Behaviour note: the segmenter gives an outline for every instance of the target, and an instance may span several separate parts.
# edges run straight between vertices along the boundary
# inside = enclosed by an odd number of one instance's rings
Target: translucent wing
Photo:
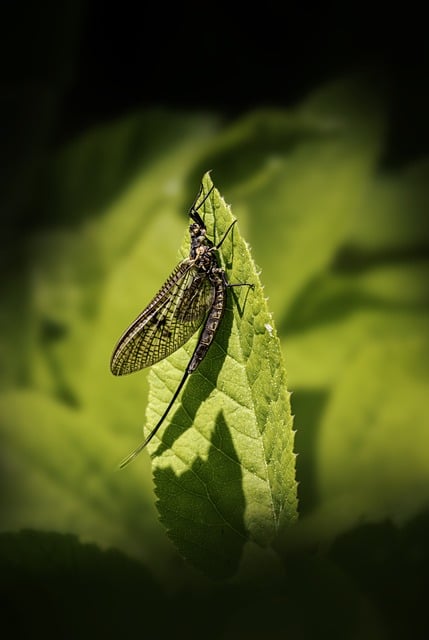
[[[130,326],[119,340],[111,359],[111,372],[116,375],[128,374],[152,365],[167,357],[188,341],[202,323],[213,301],[213,288],[207,276],[196,269],[193,260],[187,259],[179,264],[154,298]]]

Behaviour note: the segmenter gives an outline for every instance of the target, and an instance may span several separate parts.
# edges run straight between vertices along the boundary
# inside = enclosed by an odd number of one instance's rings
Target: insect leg
[[[233,220],[233,222],[231,223],[221,239],[218,244],[214,247],[216,250],[220,248],[230,231],[235,224],[236,224],[237,220]]]
[[[198,212],[198,211],[203,205],[206,201],[214,189],[214,184],[210,189],[199,204],[198,207],[195,206],[197,201],[200,196],[202,191],[202,186],[196,198],[189,211],[189,216],[203,228],[205,228],[204,222]]]
[[[222,279],[224,286],[229,288],[236,287],[247,286],[254,290],[256,284],[252,283],[230,283],[227,279],[225,271],[222,269],[220,269],[220,275]]]
[[[254,289],[255,285],[254,283],[232,283],[226,282],[225,286],[230,287],[228,288],[235,287],[247,286],[249,287],[253,289]]]

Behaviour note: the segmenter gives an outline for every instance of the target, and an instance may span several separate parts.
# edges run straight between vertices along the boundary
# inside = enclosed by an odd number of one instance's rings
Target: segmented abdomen
[[[219,272],[212,273],[208,276],[213,286],[214,293],[213,302],[200,335],[199,341],[191,360],[187,368],[187,373],[194,372],[206,354],[209,347],[215,336],[225,309],[226,299],[226,285],[222,276]]]

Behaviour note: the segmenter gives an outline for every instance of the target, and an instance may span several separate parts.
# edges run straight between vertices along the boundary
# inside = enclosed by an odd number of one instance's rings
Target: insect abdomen
[[[218,328],[225,308],[226,296],[226,287],[224,281],[221,276],[216,276],[216,278],[212,278],[212,282],[214,289],[214,297],[212,306],[206,320],[200,336],[199,342],[195,350],[187,369],[188,374],[194,372],[206,354],[208,349],[214,338]]]

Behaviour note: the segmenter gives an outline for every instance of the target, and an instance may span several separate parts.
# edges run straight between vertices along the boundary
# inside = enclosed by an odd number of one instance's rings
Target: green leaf
[[[151,480],[149,472],[143,475],[137,467],[127,475],[117,473],[115,465],[121,440],[104,426],[108,423],[87,411],[78,411],[39,392],[27,388],[0,393],[0,413],[1,435],[0,461],[4,491],[1,504],[1,529],[18,530],[28,527],[73,533],[89,540],[96,540],[103,546],[126,547],[129,553],[151,564],[151,546],[164,546],[164,554],[168,545],[163,544],[162,528],[157,521],[151,493]],[[140,544],[143,536],[147,544]],[[140,516],[132,517],[138,510]],[[125,439],[121,446],[128,445]],[[130,510],[127,516],[125,506]],[[130,528],[125,534],[124,527]]]
[[[367,344],[351,361],[332,395],[322,422],[320,444],[319,482],[322,507],[331,521],[331,530],[355,522],[359,519],[376,520],[391,516],[402,521],[426,506],[429,500],[429,407],[427,402],[429,341],[416,321],[403,322],[403,331],[396,336],[386,328],[385,333]],[[427,328],[428,316],[426,312],[425,323]]]
[[[191,562],[213,577],[231,576],[237,570],[245,542],[251,540],[264,548],[272,542],[281,528],[296,518],[296,492],[292,421],[280,346],[248,246],[241,238],[236,225],[220,248],[229,283],[254,283],[254,290],[244,287],[229,289],[226,312],[208,354],[186,384],[179,403],[149,446],[152,455],[158,509],[161,519],[181,553]],[[151,429],[164,411],[180,381],[198,337],[196,335],[185,347],[152,368],[149,378],[150,384],[147,429]],[[234,218],[217,190],[213,190],[202,208],[208,236],[218,242]],[[202,182],[206,194],[213,184],[207,173]],[[180,255],[189,255],[188,232]]]
[[[402,264],[376,264],[373,268],[347,273],[323,273],[308,286],[297,299],[292,310],[293,322],[287,343],[287,355],[294,388],[305,387],[327,389],[334,385],[357,351],[363,348],[374,335],[392,335],[400,341],[403,335],[410,331],[424,332],[426,321],[425,309],[429,302],[427,282],[429,277],[429,265],[419,261]]]

